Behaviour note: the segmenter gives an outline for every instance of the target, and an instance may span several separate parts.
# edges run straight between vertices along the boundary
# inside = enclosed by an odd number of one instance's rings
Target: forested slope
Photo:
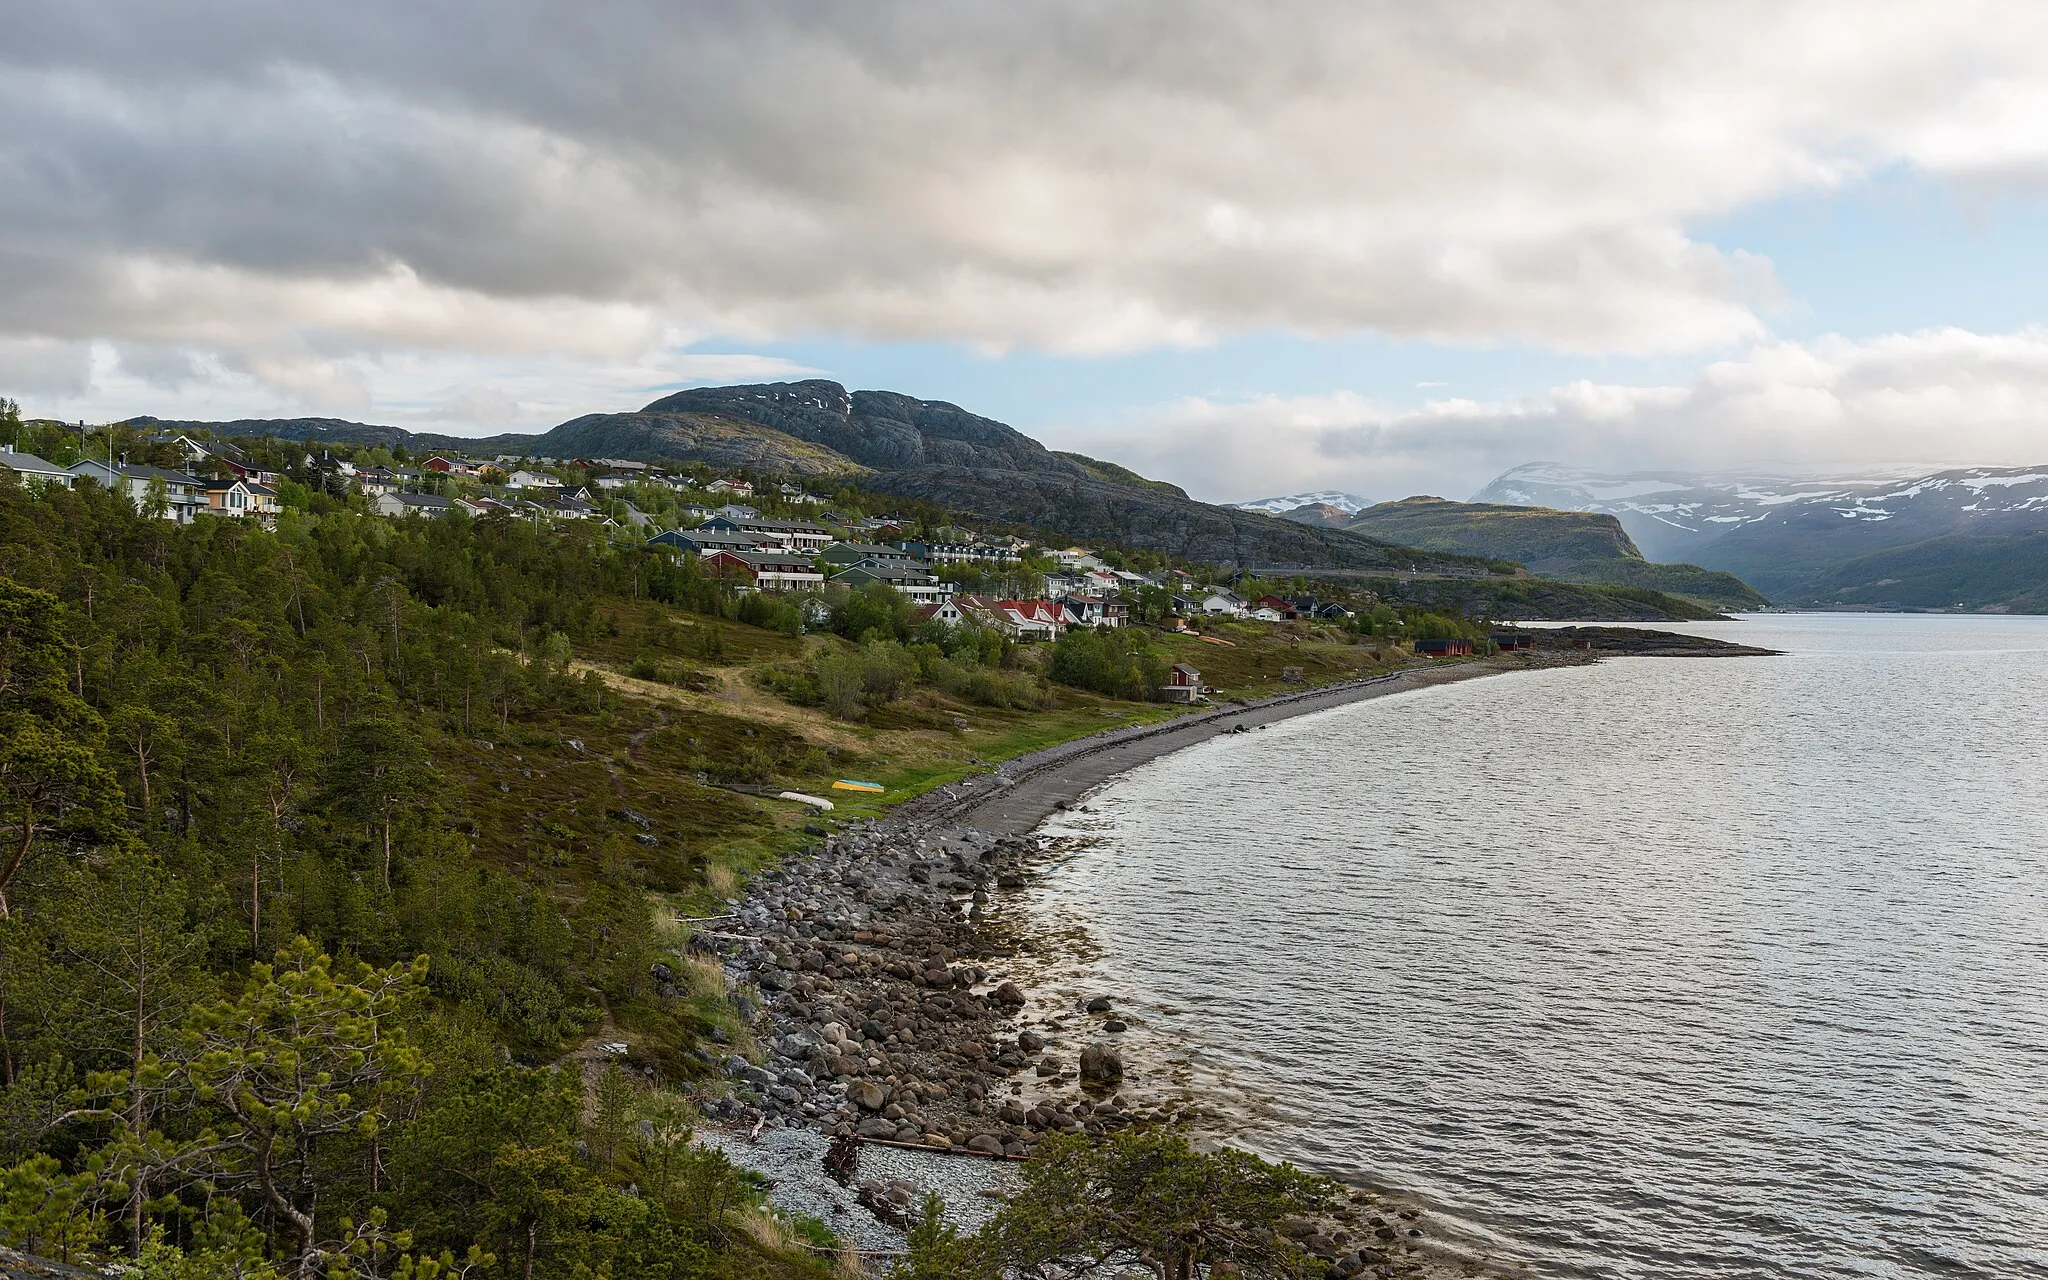
[[[763,822],[741,797],[695,784],[698,769],[764,769],[808,748],[785,731],[704,715],[677,734],[565,667],[570,647],[616,630],[617,603],[700,590],[674,562],[511,521],[377,521],[340,509],[313,521],[288,514],[274,536],[228,520],[177,529],[96,490],[33,497],[0,485],[0,853],[0,1153],[7,1238],[52,1257],[106,1244],[194,1254],[151,1275],[402,1275],[400,1256],[497,1254],[495,1274],[653,1276],[808,1273],[811,1266],[762,1245],[707,1204],[745,1205],[751,1194],[717,1159],[678,1143],[682,1125],[639,1127],[622,1091],[590,1117],[579,1073],[538,1070],[598,1028],[634,1036],[636,1062],[671,1081],[706,1069],[688,1050],[723,1017],[724,991],[657,994],[649,963],[663,953],[646,894],[691,883],[705,842],[745,836]]]

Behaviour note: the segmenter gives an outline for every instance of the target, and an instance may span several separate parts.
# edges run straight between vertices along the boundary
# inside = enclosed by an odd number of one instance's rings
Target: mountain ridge
[[[1349,530],[1314,529],[1235,508],[1198,502],[1174,486],[1148,480],[1115,464],[1055,452],[1010,426],[952,405],[885,391],[851,391],[835,381],[812,379],[793,382],[694,388],[665,395],[634,411],[582,415],[542,433],[466,438],[329,419],[240,420],[232,423],[179,422],[152,418],[130,421],[164,430],[203,428],[219,434],[261,435],[497,455],[695,461],[797,475],[841,474],[880,492],[934,501],[981,518],[1051,530],[1081,541],[1113,541],[1228,567],[1268,571],[1313,568],[1486,577],[1495,570],[1475,558],[1399,547]]]
[[[1588,585],[1645,588],[1682,596],[1723,609],[1748,610],[1767,606],[1767,598],[1734,575],[1689,564],[1654,563],[1646,560],[1618,519],[1613,515],[1504,504],[1459,503],[1436,497],[1419,496],[1375,505],[1355,514],[1345,527],[1407,545],[1518,561],[1534,573],[1562,581]]]
[[[1785,606],[2048,611],[2032,534],[2048,530],[2048,466],[1951,468],[1914,475],[1800,476],[1666,472],[1602,473],[1548,463],[1531,463],[1509,470],[1480,491],[1475,501],[1530,502],[1615,516],[1648,556],[1688,559],[1708,568],[1734,573]],[[1882,568],[1882,557],[1901,553],[1913,547],[1908,578]],[[1910,578],[1912,591],[1897,589]]]

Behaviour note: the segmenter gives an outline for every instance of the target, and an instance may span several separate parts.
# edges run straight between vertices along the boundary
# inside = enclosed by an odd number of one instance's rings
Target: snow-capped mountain
[[[1338,491],[1319,491],[1311,493],[1269,498],[1234,505],[1240,509],[1272,515],[1278,515],[1304,506],[1322,504],[1353,514],[1373,504],[1369,500],[1354,494]]]
[[[1855,560],[1936,539],[2002,539],[2048,533],[2048,466],[1959,468],[1930,474],[1803,477],[1748,474],[1698,475],[1662,472],[1606,474],[1550,463],[1532,463],[1506,472],[1474,496],[1474,501],[1602,512],[1615,515],[1650,560],[1684,561],[1734,572],[1782,602],[1819,589]],[[1954,561],[2008,552],[1981,542],[1950,547]]]
[[[1697,560],[1699,549],[1741,525],[1766,519],[1773,511],[1816,503],[1851,503],[1897,478],[1876,476],[1802,477],[1753,474],[1694,475],[1670,472],[1601,473],[1556,463],[1540,462],[1519,466],[1501,475],[1473,497],[1474,501],[1615,514],[1650,560]]]

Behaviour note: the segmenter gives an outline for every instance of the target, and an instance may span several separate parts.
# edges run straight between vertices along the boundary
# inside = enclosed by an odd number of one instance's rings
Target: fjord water
[[[1144,1038],[1230,1101],[1232,1137],[1260,1152],[1412,1192],[1474,1233],[1487,1253],[1545,1274],[1650,1277],[2048,1276],[2048,618],[1801,615],[1684,628],[1788,651],[1763,659],[1632,659],[1482,679],[1338,709],[1205,743],[1126,774],[1048,831],[1088,837],[1036,898],[1039,911],[1084,927],[1094,943],[1077,983],[1120,995]]]

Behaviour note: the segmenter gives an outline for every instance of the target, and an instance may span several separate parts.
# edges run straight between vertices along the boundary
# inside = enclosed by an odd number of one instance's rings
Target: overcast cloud
[[[673,352],[706,335],[741,344],[805,335],[943,341],[1099,355],[1275,330],[1630,354],[1696,352],[1772,376],[1771,318],[1784,302],[1770,261],[1689,236],[1687,225],[1778,195],[1833,188],[1900,164],[1962,186],[2036,185],[2048,176],[2048,8],[2033,3],[1367,4],[1118,3],[854,4],[357,0],[344,5],[281,5],[269,0],[69,0],[14,9],[0,53],[0,376],[16,394],[108,403],[145,388],[188,405],[266,396],[295,411],[367,412],[372,405],[482,430],[635,401],[641,388],[693,375]],[[1931,409],[1949,365],[1977,348],[1918,337],[1913,404]],[[782,364],[737,358],[734,376],[775,376]],[[1639,398],[1630,412],[1651,440],[1657,413]]]
[[[2048,402],[2048,328],[1987,337],[1951,328],[1857,342],[1839,338],[1760,345],[1738,359],[1712,362],[1687,386],[1632,386],[1574,382],[1525,399],[1491,404],[1452,398],[1405,406],[1378,405],[1351,394],[1222,402],[1189,397],[1118,423],[1060,433],[1056,446],[1124,460],[1127,465],[1219,500],[1247,500],[1311,488],[1348,490],[1379,501],[1424,493],[1461,500],[1501,471],[1539,459],[1614,471],[1756,468],[1766,473],[1884,472],[1970,465],[2032,465],[2048,459],[2040,407]]]

